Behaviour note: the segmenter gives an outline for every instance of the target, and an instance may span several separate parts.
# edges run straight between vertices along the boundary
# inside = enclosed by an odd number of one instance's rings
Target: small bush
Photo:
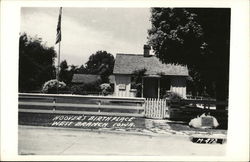
[[[83,87],[80,85],[73,85],[73,87],[72,85],[70,89],[72,94],[75,94],[86,95],[86,93],[84,93]]]
[[[66,84],[63,82],[57,81],[59,80],[53,79],[55,80],[50,80],[44,83],[44,84],[41,91],[43,92],[41,93],[47,93],[51,94],[53,93],[57,93],[57,88],[58,90],[58,91],[62,91],[66,89]]]
[[[82,95],[93,94],[99,94],[97,93],[101,92],[100,86],[100,82],[98,81],[94,81],[96,82],[86,83],[88,84],[72,85],[71,88],[71,93],[76,94]]]
[[[107,95],[111,94],[112,93],[112,89],[111,85],[107,83],[104,83],[100,85],[100,88],[102,92],[102,95],[106,96]]]
[[[170,99],[168,100],[174,101],[178,101],[182,99],[183,99],[180,95],[174,92],[167,92],[164,96],[163,98]]]

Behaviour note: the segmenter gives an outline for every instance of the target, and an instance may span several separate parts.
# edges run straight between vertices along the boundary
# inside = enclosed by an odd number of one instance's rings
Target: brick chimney
[[[144,45],[144,57],[149,57],[150,55],[150,51],[151,47],[148,45]]]

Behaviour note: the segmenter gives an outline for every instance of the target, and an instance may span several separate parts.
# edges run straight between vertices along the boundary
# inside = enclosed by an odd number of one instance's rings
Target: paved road
[[[26,155],[137,155],[141,156],[146,155],[205,155],[225,155],[226,144],[200,144],[192,143],[187,136],[173,135],[156,136],[131,133],[119,133],[91,131],[80,129],[58,128],[52,128],[28,126],[19,126],[19,154]]]

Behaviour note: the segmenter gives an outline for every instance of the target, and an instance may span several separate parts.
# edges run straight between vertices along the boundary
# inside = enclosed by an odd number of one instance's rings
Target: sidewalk
[[[188,136],[173,134],[156,133],[141,131],[107,130],[109,129],[104,130],[96,129],[91,130],[75,128],[46,127],[36,126],[25,126],[19,126],[18,147],[18,151],[19,155],[116,155],[135,156],[133,155],[142,156],[166,156],[170,155],[186,156],[194,155],[203,156],[225,156],[227,144],[198,144],[191,141]]]

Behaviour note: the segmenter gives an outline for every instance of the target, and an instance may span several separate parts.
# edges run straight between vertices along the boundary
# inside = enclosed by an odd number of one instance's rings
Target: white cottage
[[[187,66],[176,65],[170,64],[164,64],[156,57],[149,54],[150,47],[144,45],[144,54],[117,54],[113,73],[115,77],[114,95],[122,97],[135,97],[136,90],[131,87],[131,83],[133,78],[134,72],[139,70],[146,69],[142,79],[142,89],[141,96],[147,98],[160,98],[160,90],[163,89],[167,91],[174,92],[178,94],[184,98],[186,98],[186,79],[188,76],[188,70]]]

